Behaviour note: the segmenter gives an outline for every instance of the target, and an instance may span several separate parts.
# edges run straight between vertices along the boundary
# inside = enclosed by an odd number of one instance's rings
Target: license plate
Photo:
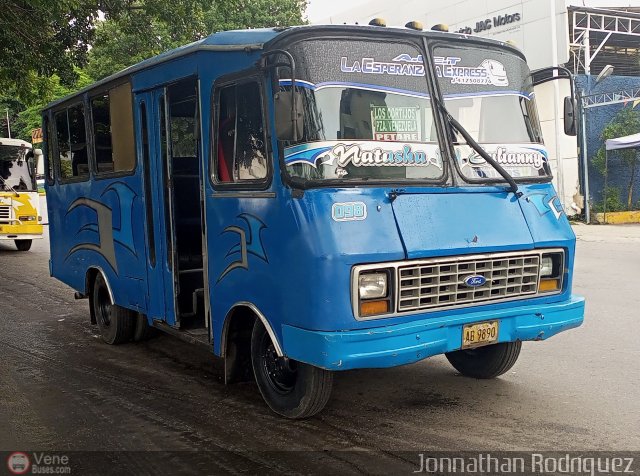
[[[465,348],[488,344],[497,341],[498,335],[498,321],[487,321],[489,322],[476,323],[463,326],[462,337],[462,347]]]

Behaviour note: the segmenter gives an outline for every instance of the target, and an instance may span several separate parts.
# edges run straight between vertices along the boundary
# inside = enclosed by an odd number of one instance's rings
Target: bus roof
[[[32,144],[20,139],[10,138],[0,138],[0,146],[19,146],[28,148],[32,148]]]
[[[270,44],[284,39],[291,34],[310,34],[326,32],[332,33],[347,32],[394,34],[406,36],[424,36],[436,38],[462,38],[488,45],[499,45],[511,50],[522,57],[522,53],[517,47],[501,41],[457,33],[423,30],[417,30],[401,27],[389,27],[354,25],[303,25],[299,26],[223,31],[214,33],[198,41],[167,51],[138,63],[88,86],[74,93],[49,103],[43,110],[49,109],[68,100],[123,77],[161,64],[198,51],[255,51],[269,48]]]

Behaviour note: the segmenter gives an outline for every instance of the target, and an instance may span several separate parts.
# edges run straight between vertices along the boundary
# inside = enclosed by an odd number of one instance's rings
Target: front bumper
[[[22,239],[38,239],[42,238],[43,232],[43,224],[27,224],[15,225],[4,223],[0,223],[0,240],[7,239],[5,240]]]
[[[373,368],[390,367],[412,363],[431,356],[457,350],[461,347],[463,324],[492,320],[499,320],[498,342],[507,342],[519,340],[543,340],[565,330],[580,326],[584,315],[584,297],[573,295],[568,300],[553,304],[517,306],[506,309],[470,312],[453,317],[427,318],[406,323],[360,330],[328,332],[307,330],[286,325],[282,327],[282,342],[285,355],[293,359],[330,370],[345,370],[359,368]]]

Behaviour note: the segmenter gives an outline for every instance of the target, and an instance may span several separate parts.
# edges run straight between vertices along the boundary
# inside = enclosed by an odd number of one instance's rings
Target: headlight
[[[560,252],[556,252],[554,253],[546,253],[541,256],[539,276],[540,277],[538,291],[540,293],[559,292],[562,288],[562,279],[564,271],[564,254]]]
[[[19,216],[18,218],[19,220],[24,222],[29,221],[36,221],[36,216]]]
[[[552,276],[553,272],[553,260],[551,256],[547,255],[542,257],[540,267],[540,277],[547,277]]]
[[[361,274],[359,277],[359,293],[360,299],[371,299],[382,298],[387,295],[387,273],[370,273],[368,274]]]

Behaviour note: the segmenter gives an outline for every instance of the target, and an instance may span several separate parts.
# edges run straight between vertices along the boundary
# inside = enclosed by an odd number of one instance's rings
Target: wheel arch
[[[112,289],[108,279],[102,268],[98,266],[92,266],[87,269],[85,277],[85,289],[84,287],[85,295],[89,298],[89,302],[92,303],[93,284],[95,281],[95,277],[99,274],[101,275],[106,284],[112,304],[116,302],[115,301]],[[90,316],[92,324],[96,324],[96,318],[94,310],[93,305],[90,304]]]
[[[253,303],[241,301],[234,304],[226,314],[222,329],[220,341],[220,356],[225,360],[225,383],[248,380],[247,369],[251,370],[250,353],[251,334],[256,318],[261,321],[270,337],[278,356],[284,356],[280,343],[270,323],[263,313]]]
[[[261,320],[271,338],[278,356],[284,356],[280,343],[270,323],[263,313],[252,303],[241,301],[234,304],[226,314],[222,329],[221,340],[220,356],[224,358],[226,356],[229,333],[230,328],[235,319],[238,319],[239,316],[246,316],[250,315]],[[247,317],[242,317],[239,319],[247,319]]]

